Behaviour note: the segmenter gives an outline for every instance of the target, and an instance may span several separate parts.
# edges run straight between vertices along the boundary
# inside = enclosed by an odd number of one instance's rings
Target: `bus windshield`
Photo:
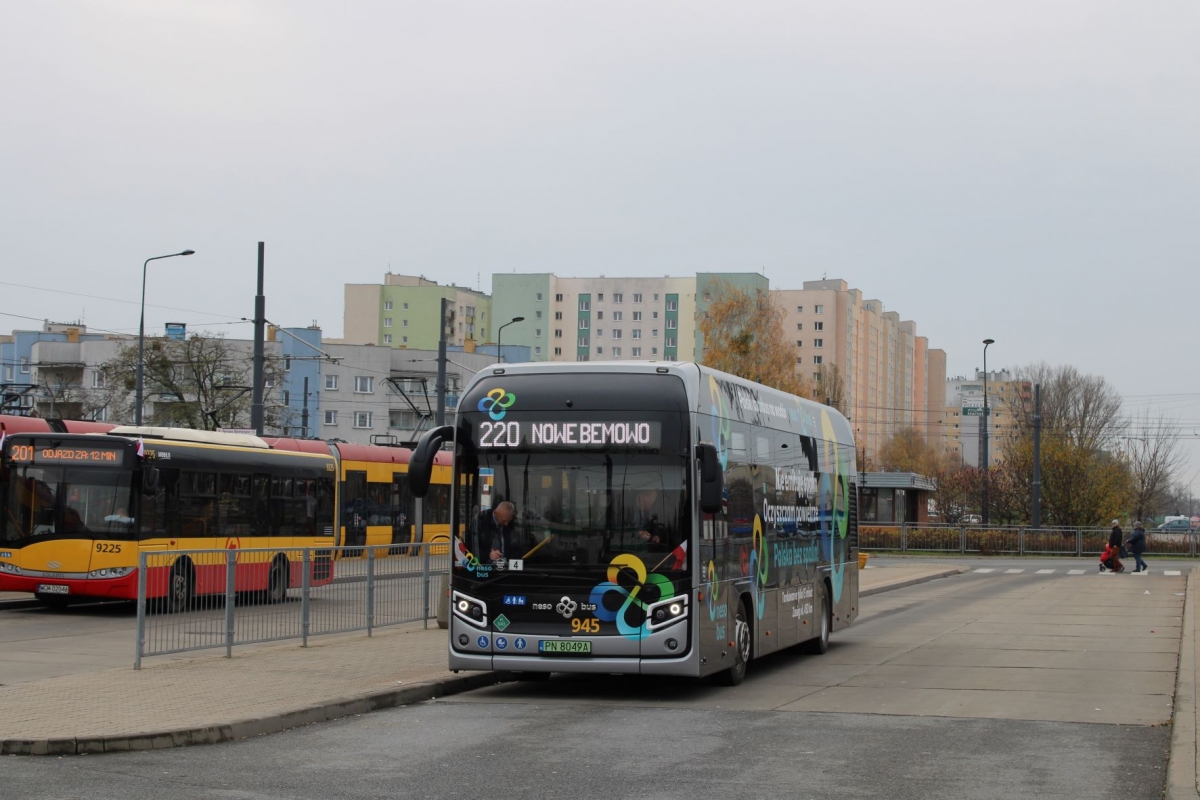
[[[127,470],[31,465],[10,470],[2,542],[7,545],[21,546],[43,538],[69,538],[121,539],[133,538],[136,527],[132,511],[131,472]]]
[[[689,527],[685,488],[686,462],[681,456],[657,454],[553,452],[482,452],[478,453],[470,470],[461,474],[460,530],[467,530],[466,547],[485,563],[495,549],[493,516],[502,502],[513,502],[514,517],[504,558],[521,560],[524,571],[575,572],[582,568],[606,567],[620,553],[636,553],[652,571],[683,571]]]

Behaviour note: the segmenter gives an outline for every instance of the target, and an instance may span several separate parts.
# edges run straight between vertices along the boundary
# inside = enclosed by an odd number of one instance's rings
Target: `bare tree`
[[[1175,421],[1163,415],[1153,416],[1146,410],[1135,418],[1126,442],[1125,456],[1128,462],[1131,474],[1133,511],[1136,518],[1142,519],[1155,514],[1165,507],[1173,487],[1172,483],[1186,461],[1179,438],[1179,428]]]
[[[1063,525],[1102,524],[1128,507],[1130,491],[1129,469],[1120,450],[1128,425],[1121,411],[1121,397],[1103,377],[1083,374],[1070,365],[1052,366],[1043,363],[1016,369],[1017,378],[1041,385],[1042,425],[1042,518],[1046,523]],[[1013,468],[1012,489],[1023,493],[1028,508],[1033,458],[1032,438],[1033,408],[1021,396],[1009,397],[1005,410],[1014,424],[999,442],[1007,464]]]
[[[248,352],[234,347],[221,336],[194,335],[182,340],[158,338],[146,341],[144,374],[145,396],[153,405],[153,412],[145,417],[147,424],[173,426],[212,430],[222,427],[249,427],[251,399],[252,359]],[[134,416],[131,395],[136,385],[137,347],[133,345],[120,349],[116,357],[103,367],[110,403],[117,417],[131,420]],[[264,379],[268,387],[277,384],[281,373],[279,358],[267,356],[264,366]],[[267,400],[273,390],[267,389],[264,394],[266,425],[278,428],[277,413],[278,405]]]

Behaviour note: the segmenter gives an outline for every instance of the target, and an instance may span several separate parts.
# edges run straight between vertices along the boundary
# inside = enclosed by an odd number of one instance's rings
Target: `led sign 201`
[[[36,444],[14,444],[8,450],[13,463],[36,464],[106,464],[119,465],[122,460],[121,450],[117,448],[86,446],[51,446]]]

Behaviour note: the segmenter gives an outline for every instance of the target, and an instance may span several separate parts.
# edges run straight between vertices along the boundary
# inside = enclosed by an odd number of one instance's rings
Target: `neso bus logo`
[[[491,418],[498,421],[504,418],[508,409],[515,403],[516,398],[515,394],[509,393],[501,388],[497,388],[488,392],[485,397],[480,399],[477,407],[479,411],[486,411]]]
[[[568,596],[563,596],[556,607],[556,611],[565,618],[570,619],[578,608],[578,604]]]

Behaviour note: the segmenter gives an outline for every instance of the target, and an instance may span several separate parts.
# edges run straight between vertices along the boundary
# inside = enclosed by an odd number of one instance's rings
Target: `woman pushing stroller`
[[[1099,572],[1124,572],[1124,567],[1120,560],[1120,555],[1123,539],[1123,535],[1118,520],[1114,519],[1112,523],[1112,530],[1103,552],[1100,557]]]

